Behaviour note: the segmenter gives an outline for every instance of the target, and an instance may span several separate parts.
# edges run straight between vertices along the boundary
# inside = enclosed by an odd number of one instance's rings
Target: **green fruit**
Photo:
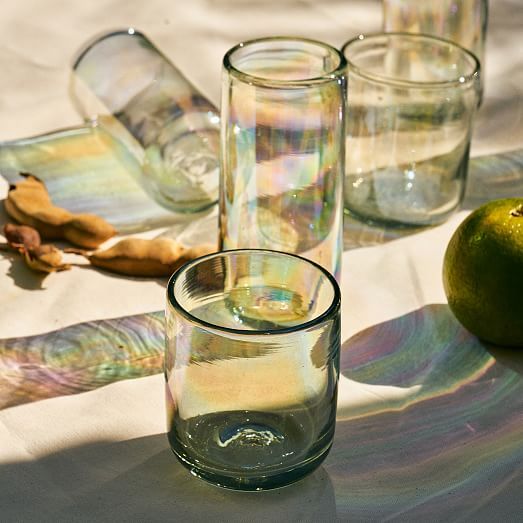
[[[460,225],[452,237],[445,252],[443,268],[443,284],[450,308],[460,323],[473,334],[486,341],[502,346],[523,347],[523,198],[511,198],[491,201],[472,212]]]

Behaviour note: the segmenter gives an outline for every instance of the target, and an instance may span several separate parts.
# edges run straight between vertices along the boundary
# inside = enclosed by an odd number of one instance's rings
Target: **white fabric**
[[[309,482],[277,492],[238,497],[195,481],[170,455],[164,434],[163,376],[158,376],[120,382],[86,393],[34,402],[0,411],[0,521],[37,520],[124,520],[133,521],[162,520],[197,521],[208,519],[235,521],[333,521],[332,493],[320,471]],[[74,51],[93,35],[114,28],[134,26],[146,33],[203,92],[219,104],[221,58],[226,50],[243,39],[274,34],[294,34],[320,39],[337,46],[359,33],[380,30],[381,18],[380,2],[365,0],[294,1],[182,0],[99,0],[95,2],[47,0],[8,0],[2,3],[0,21],[0,139],[18,138],[81,123],[68,96],[68,72]],[[441,281],[442,258],[447,241],[466,213],[461,211],[442,226],[376,246],[344,252],[342,284],[343,306],[342,341],[370,326],[432,303],[446,303]],[[11,258],[0,255],[0,338],[37,334],[85,321],[163,309],[164,289],[157,281],[134,281],[76,267],[70,271],[47,276],[41,289],[33,289],[26,269],[13,263]],[[492,0],[487,51],[486,97],[476,123],[472,154],[497,152],[523,147],[523,4],[518,0]],[[372,392],[342,378],[340,386],[340,415],[354,401],[363,401]],[[174,480],[170,490],[158,479],[161,472]],[[8,185],[0,180],[0,198],[5,196]],[[8,220],[1,210],[0,224]],[[143,506],[144,490],[149,503]]]

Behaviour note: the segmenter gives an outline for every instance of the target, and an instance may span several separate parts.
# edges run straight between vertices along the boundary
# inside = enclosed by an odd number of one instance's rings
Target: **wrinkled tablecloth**
[[[473,162],[464,208],[442,226],[408,232],[374,228],[346,221],[342,277],[342,358],[337,431],[334,446],[324,465],[304,481],[281,490],[254,494],[223,491],[193,478],[171,455],[165,435],[163,384],[157,322],[164,305],[165,281],[124,278],[80,267],[39,280],[12,255],[0,254],[0,521],[330,521],[425,520],[432,521],[519,521],[523,508],[523,361],[520,354],[484,346],[459,326],[447,307],[441,280],[443,253],[450,237],[463,218],[481,202],[497,197],[523,195],[523,4],[518,0],[491,0],[484,101],[476,121],[472,147]],[[70,65],[75,50],[96,33],[132,25],[146,33],[208,97],[219,106],[221,58],[226,50],[241,40],[273,34],[293,34],[319,39],[337,46],[359,33],[380,30],[381,3],[367,0],[285,1],[197,0],[189,2],[102,0],[91,2],[48,0],[6,1],[0,19],[0,140],[16,139],[82,123],[68,95]],[[131,317],[127,332],[136,333],[135,345],[151,352],[138,366],[135,360],[115,357],[106,320]],[[59,333],[69,328],[75,339],[84,336],[94,353],[107,359],[89,359],[65,347]],[[5,197],[8,182],[0,180],[0,197]],[[2,208],[0,223],[8,221]],[[149,237],[164,231],[144,232]]]

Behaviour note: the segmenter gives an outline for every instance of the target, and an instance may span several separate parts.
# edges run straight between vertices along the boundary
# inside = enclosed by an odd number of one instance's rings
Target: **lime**
[[[511,198],[491,201],[472,212],[459,226],[452,237],[445,252],[443,268],[443,283],[449,306],[460,323],[473,334],[484,340],[498,345],[519,347],[523,347],[523,198]]]

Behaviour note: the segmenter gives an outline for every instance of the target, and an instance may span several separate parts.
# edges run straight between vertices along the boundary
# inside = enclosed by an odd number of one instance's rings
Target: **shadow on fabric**
[[[336,521],[336,509],[333,487],[327,472],[321,467],[302,481],[282,489],[254,493],[236,492],[215,487],[192,476],[177,460],[169,449],[166,436],[161,434],[117,443],[103,442],[67,449],[31,462],[0,464],[0,505],[2,509],[2,519],[6,521],[172,521],[203,521],[252,522],[273,521],[327,522]]]

